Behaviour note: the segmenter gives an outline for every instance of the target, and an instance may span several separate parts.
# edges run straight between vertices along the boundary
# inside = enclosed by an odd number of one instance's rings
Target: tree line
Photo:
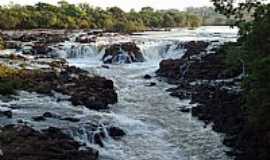
[[[117,7],[114,7],[103,9],[99,7],[94,7],[86,3],[82,3],[77,5],[69,3],[65,1],[59,1],[57,6],[46,3],[38,3],[34,5],[27,5],[11,4],[4,6],[0,6],[0,29],[8,30],[15,29],[29,29],[42,28],[65,29],[74,29],[97,28],[112,31],[126,32],[129,31],[137,31],[155,28],[178,27],[196,27],[202,25],[202,18],[192,13],[176,10],[155,10],[150,7],[144,7],[140,11],[130,10],[128,13]]]
[[[247,116],[247,121],[240,136],[237,140],[238,143],[247,144],[253,144],[249,146],[253,150],[247,150],[239,159],[265,160],[270,159],[270,154],[269,150],[270,146],[270,75],[270,20],[270,4],[262,0],[257,0],[238,2],[236,0],[232,0],[229,2],[226,0],[212,0],[217,10],[221,13],[229,17],[233,17],[235,20],[235,24],[240,30],[240,37],[235,45],[226,47],[228,64],[233,65],[241,62],[245,64],[246,76],[242,83],[242,87],[244,95],[242,109],[243,113]]]

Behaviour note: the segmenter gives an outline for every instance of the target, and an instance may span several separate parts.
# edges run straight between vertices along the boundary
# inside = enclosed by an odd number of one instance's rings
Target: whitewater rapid
[[[145,74],[155,76],[155,71],[159,68],[159,63],[162,59],[175,58],[180,58],[185,52],[185,50],[177,47],[179,43],[192,40],[205,40],[210,42],[219,44],[228,41],[233,41],[237,38],[236,31],[226,27],[205,27],[195,30],[177,30],[173,32],[156,32],[144,33],[139,36],[132,37],[143,53],[147,62],[130,64],[114,65],[109,65],[109,69],[100,67],[101,64],[98,53],[96,58],[90,57],[68,59],[72,65],[76,65],[93,73],[113,80],[117,89],[119,101],[116,105],[111,106],[112,110],[108,113],[111,117],[110,122],[126,131],[127,135],[121,141],[115,141],[109,138],[105,140],[106,144],[104,148],[98,148],[101,152],[101,160],[213,160],[227,160],[232,159],[224,153],[229,150],[222,143],[222,135],[218,134],[211,130],[211,126],[206,126],[201,122],[191,116],[191,113],[183,113],[179,110],[183,107],[193,107],[189,104],[189,100],[180,100],[170,96],[166,89],[174,87],[156,78],[149,80],[142,79]],[[151,87],[147,86],[152,82],[158,85]]]
[[[1,102],[1,109],[8,107],[13,108],[14,118],[1,123],[8,124],[13,123],[17,119],[24,119],[25,123],[30,123],[34,128],[41,129],[50,126],[60,127],[79,141],[99,150],[100,154],[100,160],[231,160],[225,153],[229,149],[222,144],[222,135],[218,134],[211,130],[211,125],[206,126],[188,113],[184,113],[179,110],[183,107],[193,107],[189,104],[190,100],[180,100],[169,95],[166,89],[173,87],[155,76],[155,72],[159,67],[160,60],[171,58],[180,58],[185,53],[185,49],[177,47],[179,43],[192,40],[205,40],[210,42],[219,44],[227,41],[235,41],[237,38],[237,30],[226,27],[202,27],[195,30],[181,29],[177,29],[171,32],[155,32],[139,33],[140,35],[129,36],[128,39],[134,41],[141,50],[147,61],[140,63],[113,65],[108,65],[109,69],[102,67],[103,64],[101,60],[104,53],[104,46],[116,42],[112,40],[94,44],[81,44],[70,41],[55,47],[54,56],[59,57],[66,58],[70,64],[77,66],[88,71],[92,74],[103,76],[113,80],[117,91],[119,100],[117,104],[109,106],[112,110],[101,112],[89,110],[83,106],[76,107],[72,106],[65,96],[56,94],[54,98],[33,93],[21,92],[17,97],[17,99],[10,102]],[[93,133],[87,130],[89,126],[89,123],[100,124],[100,130],[104,129],[103,125],[107,124],[119,127],[125,131],[127,135],[120,140],[116,141],[108,136],[104,139],[104,147],[93,144]],[[54,119],[42,122],[34,122],[30,117],[34,115],[42,115],[45,111],[50,111],[54,113],[68,117],[75,117],[81,120],[78,124]],[[150,80],[146,80],[142,77],[147,74],[154,77]],[[155,83],[155,86],[149,87],[149,83]]]

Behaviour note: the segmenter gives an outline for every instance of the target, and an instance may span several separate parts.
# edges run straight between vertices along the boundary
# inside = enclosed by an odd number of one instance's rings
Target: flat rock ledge
[[[48,95],[53,95],[53,92],[58,92],[68,96],[73,105],[77,106],[79,105],[83,105],[90,109],[99,110],[108,109],[108,105],[117,103],[117,94],[115,91],[113,81],[107,79],[102,77],[96,76],[91,76],[88,72],[73,66],[69,66],[59,61],[54,61],[49,64],[52,67],[45,69],[14,69],[1,65],[2,70],[5,70],[5,72],[0,79],[0,85],[4,87],[0,88],[1,94],[7,94],[12,93],[12,90],[23,90],[31,92],[35,92]]]

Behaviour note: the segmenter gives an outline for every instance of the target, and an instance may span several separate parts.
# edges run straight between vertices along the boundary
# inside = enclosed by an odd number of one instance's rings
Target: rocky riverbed
[[[173,84],[177,84],[177,87],[168,89],[171,95],[182,100],[187,99],[191,99],[190,103],[196,105],[192,107],[187,106],[179,109],[185,113],[190,113],[195,117],[204,122],[206,126],[211,125],[214,131],[226,134],[223,142],[225,145],[232,148],[232,150],[227,152],[228,155],[235,157],[235,159],[240,160],[256,159],[261,156],[263,160],[264,155],[259,155],[257,154],[261,152],[266,152],[269,143],[262,140],[265,135],[261,135],[253,130],[248,124],[247,113],[244,109],[244,98],[240,83],[245,73],[245,67],[239,60],[239,65],[233,68],[225,64],[225,54],[222,49],[215,49],[213,53],[205,54],[207,45],[196,45],[199,46],[196,50],[188,52],[189,50],[185,53],[191,53],[179,59],[170,59],[161,61],[159,70],[157,72],[158,76],[165,77],[166,81]]]
[[[188,30],[182,31],[191,35],[191,40],[186,40],[186,33],[182,35],[177,32],[168,34],[174,34],[171,39],[164,38],[162,32],[160,37],[146,35],[134,36],[111,33],[80,31],[57,32],[53,31],[14,32],[3,32],[2,36],[6,41],[7,50],[3,51],[1,55],[1,71],[0,90],[2,94],[0,103],[1,138],[17,136],[9,142],[0,139],[0,146],[2,157],[9,159],[13,153],[8,150],[23,140],[22,147],[16,151],[16,155],[33,160],[37,156],[45,159],[51,157],[63,159],[67,156],[72,159],[129,160],[137,159],[174,160],[196,159],[205,160],[213,159],[218,160],[225,160],[232,159],[225,152],[235,155],[236,149],[232,152],[221,143],[222,136],[213,132],[212,127],[216,132],[227,133],[224,142],[227,146],[235,148],[235,139],[245,120],[239,112],[239,106],[241,102],[241,89],[239,85],[243,69],[242,64],[238,68],[228,69],[225,65],[224,56],[215,52],[217,47],[226,40],[231,41],[230,34],[221,32],[219,37],[213,36],[202,29],[202,34]],[[68,147],[60,148],[59,141],[63,142]],[[189,115],[191,114],[206,123],[204,124]],[[32,146],[41,145],[42,151]],[[173,39],[176,37],[184,37],[185,40]],[[34,152],[38,155],[29,155],[28,152]],[[233,129],[231,128],[231,124],[237,124]],[[165,90],[171,91],[171,97]],[[194,39],[194,34],[200,38]],[[209,34],[209,37],[205,37],[205,33]],[[22,134],[27,130],[27,135]],[[168,85],[166,81],[174,85]],[[49,144],[45,143],[47,139]]]

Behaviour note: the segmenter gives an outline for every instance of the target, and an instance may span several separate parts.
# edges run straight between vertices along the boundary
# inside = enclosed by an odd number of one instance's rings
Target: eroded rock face
[[[233,69],[228,67],[224,60],[226,55],[220,54],[208,54],[204,55],[205,50],[209,43],[199,42],[193,42],[193,41],[186,44],[187,46],[187,51],[184,56],[180,59],[170,59],[161,61],[159,69],[157,72],[158,75],[169,79],[178,80],[194,81],[197,80],[205,80],[226,79],[236,77],[242,73],[242,67],[240,63],[239,67]]]
[[[7,160],[19,160],[17,159],[24,160],[47,160],[51,159],[60,160],[98,160],[98,151],[91,148],[88,148],[84,150],[80,150],[81,145],[70,137],[66,135],[56,128],[49,128],[40,132],[33,129],[27,126],[21,125],[13,126],[15,125],[11,125],[0,128],[1,132],[0,133],[0,147],[2,151],[3,155],[0,155],[0,159]]]
[[[34,30],[32,31],[16,31],[0,33],[3,36],[6,43],[5,47],[8,49],[14,49],[22,51],[23,54],[37,55],[41,55],[46,57],[47,59],[48,54],[51,50],[50,46],[57,43],[64,42],[69,39],[67,33],[63,31],[49,30]]]
[[[65,31],[49,30],[33,30],[31,31],[16,31],[5,33],[1,33],[2,36],[5,41],[12,41],[27,42],[31,42],[35,41],[37,42],[52,43],[56,43],[63,42],[66,40],[68,40],[67,34]]]
[[[140,50],[136,45],[136,44],[132,42],[128,42],[126,43],[116,44],[112,45],[107,48],[103,57],[102,60],[104,63],[115,64],[131,63],[136,62],[143,62],[144,60],[143,54],[142,54]]]
[[[50,64],[51,68],[44,70],[39,70],[23,69],[18,71],[13,75],[5,77],[5,81],[12,81],[22,85],[15,85],[16,89],[23,90],[40,93],[40,94],[53,95],[53,91],[54,91],[70,96],[69,100],[70,100],[74,106],[83,105],[90,109],[100,110],[103,109],[108,109],[108,104],[115,104],[117,101],[117,94],[114,89],[113,81],[97,76],[90,76],[87,71],[74,67],[70,67],[66,65],[61,62],[52,62]]]
[[[247,136],[251,139],[255,138],[256,134],[249,130],[245,131],[246,127],[247,118],[244,111],[241,108],[243,100],[242,91],[240,87],[239,79],[237,78],[243,71],[242,65],[239,61],[239,66],[231,69],[225,62],[225,53],[219,52],[208,54],[203,54],[204,50],[200,49],[206,47],[206,44],[194,45],[192,41],[193,46],[189,46],[189,48],[193,48],[191,51],[187,50],[187,54],[180,59],[172,60],[165,60],[160,63],[160,68],[157,73],[161,76],[165,77],[178,84],[178,87],[166,90],[172,93],[170,94],[181,99],[190,99],[192,104],[197,104],[190,108],[180,108],[180,111],[185,112],[189,112],[207,125],[212,123],[214,131],[225,133],[225,138],[223,142],[226,145],[234,149],[228,153],[231,155],[237,156],[237,159],[255,159],[255,155],[253,150],[258,143],[254,140],[248,141],[243,140],[243,137]],[[199,47],[199,49],[195,49],[194,48]],[[266,147],[262,147],[264,150]]]
[[[186,49],[187,50],[185,54],[182,58],[186,59],[187,58],[191,58],[189,57],[195,56],[201,54],[201,53],[206,51],[206,49],[209,45],[210,44],[209,42],[201,41],[191,41],[186,43],[180,44],[179,48],[181,45],[181,47]]]

